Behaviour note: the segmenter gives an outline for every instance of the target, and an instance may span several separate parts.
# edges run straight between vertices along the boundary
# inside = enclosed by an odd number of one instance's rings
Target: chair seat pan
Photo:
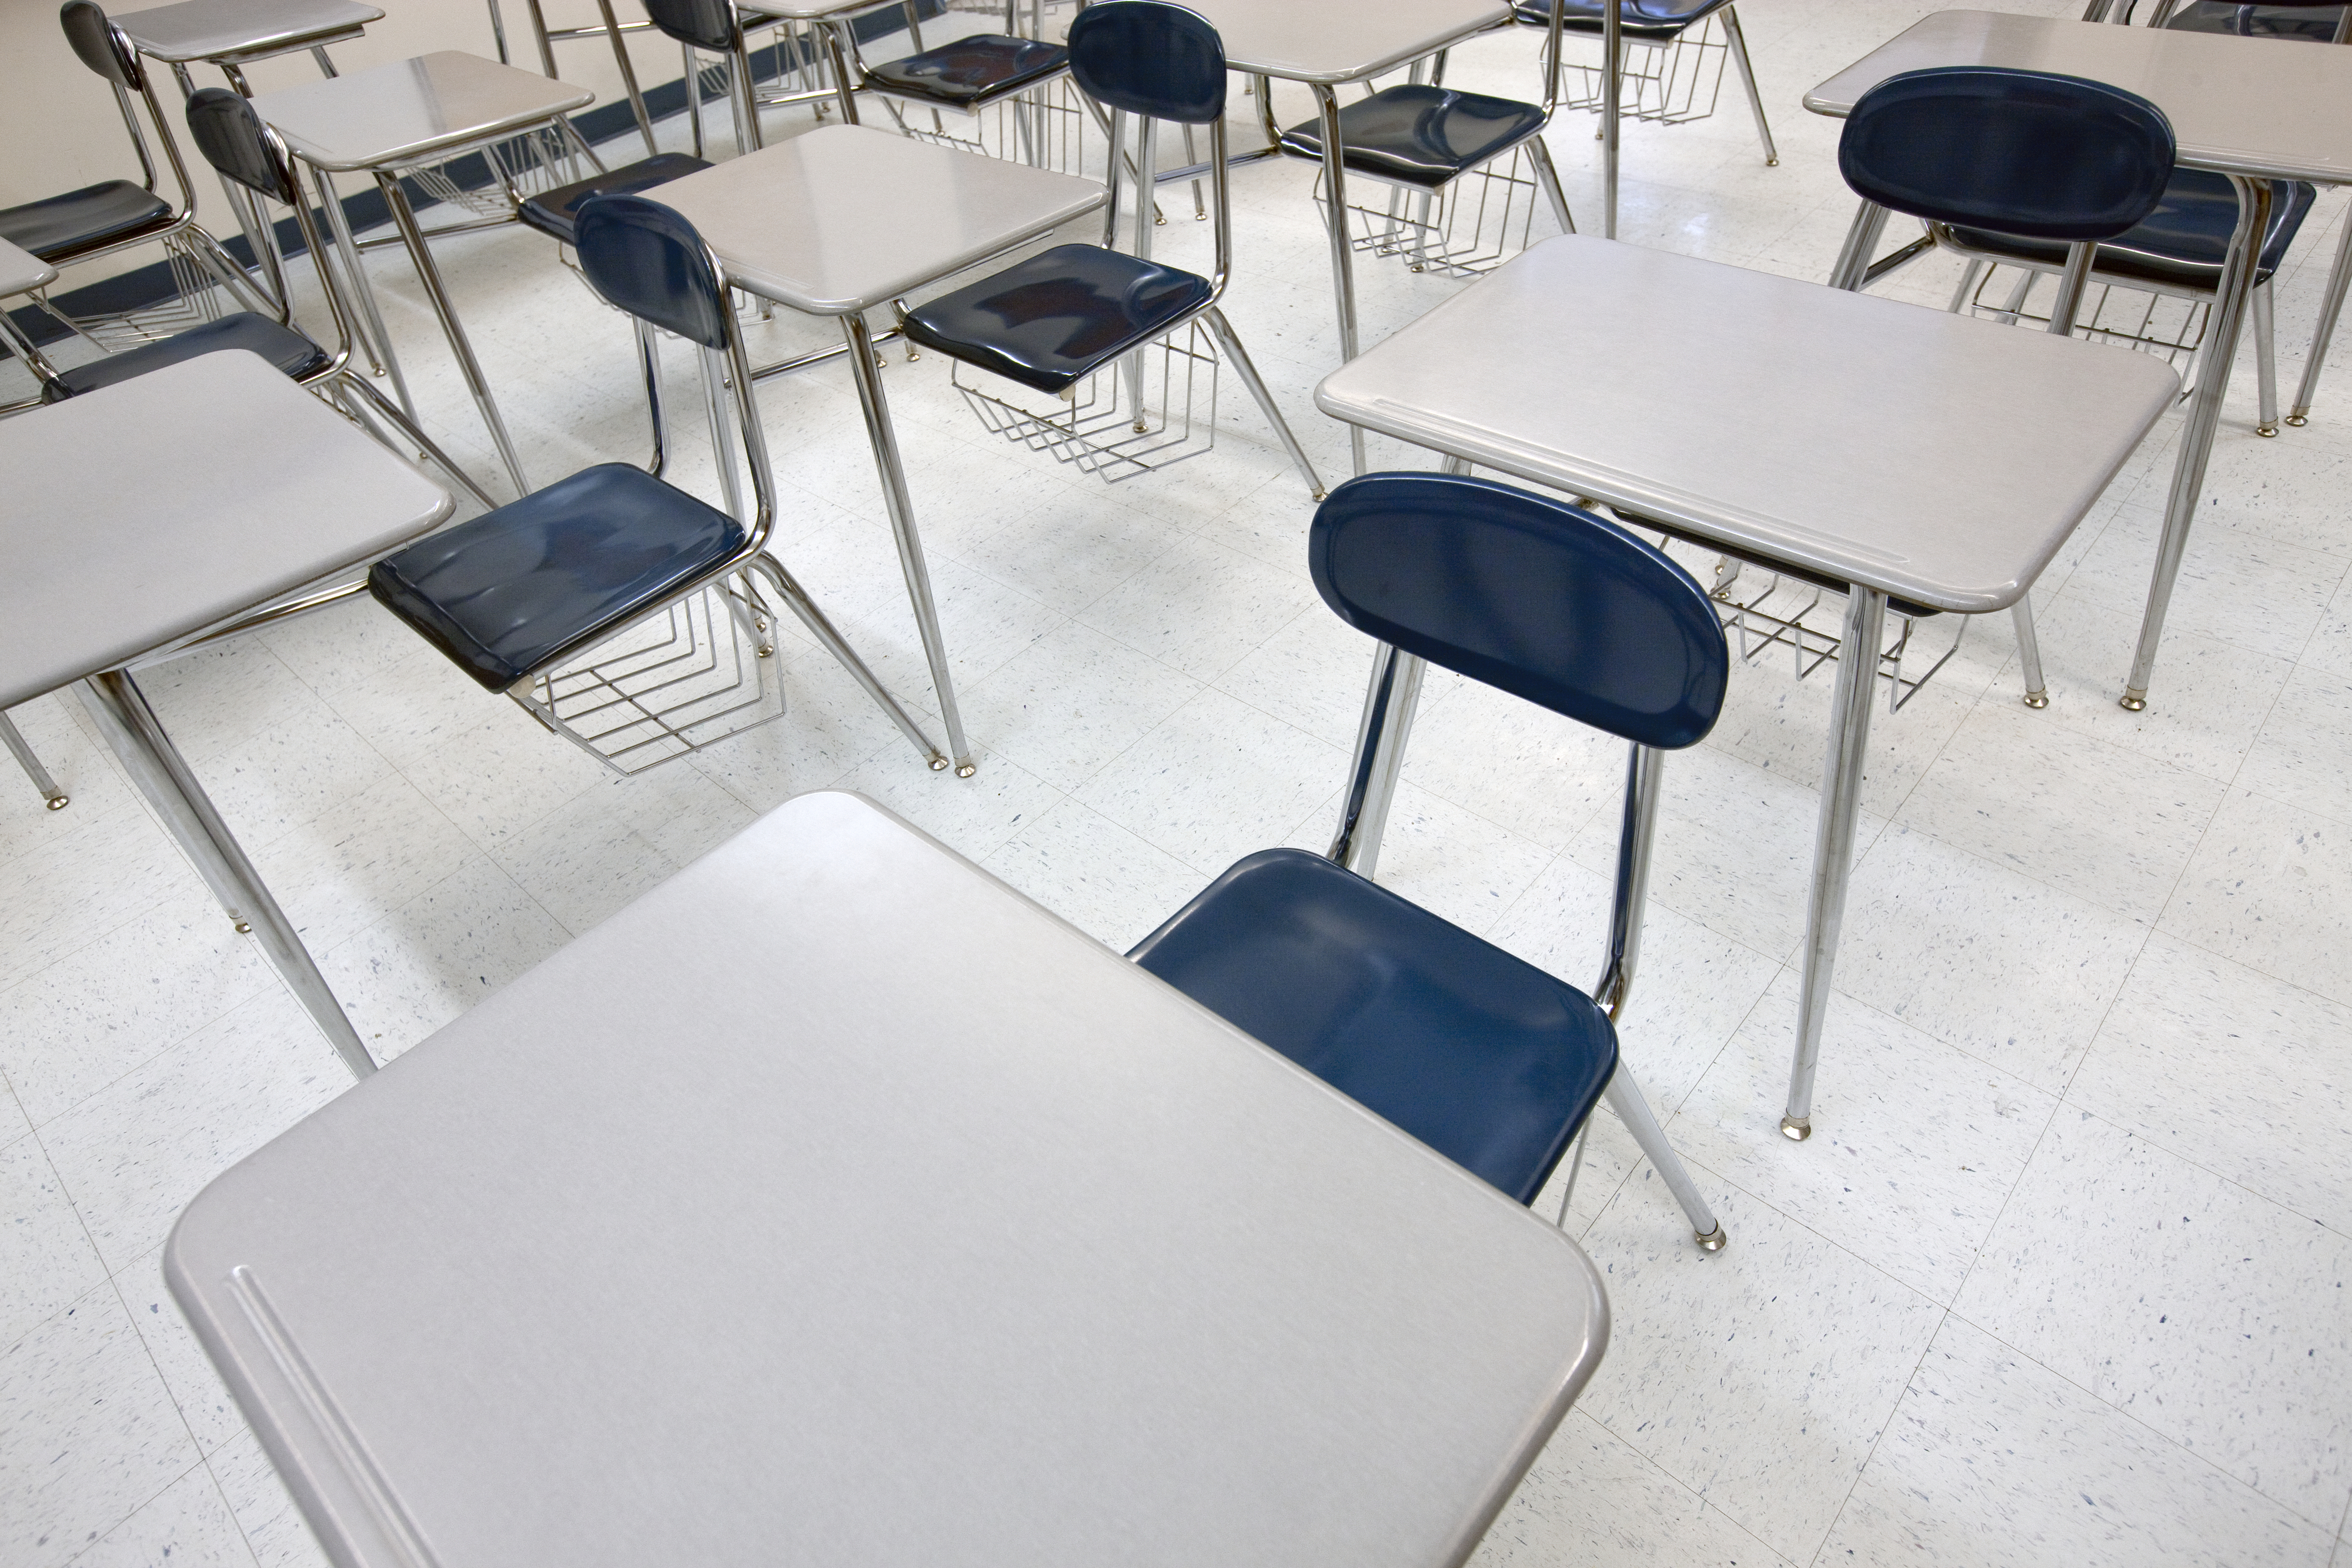
[[[1728,4],[1731,0],[1624,0],[1620,11],[1621,37],[1654,41],[1669,41]],[[1604,13],[1601,0],[1555,0],[1567,5],[1561,25],[1564,32],[1599,36],[1604,31]],[[1549,26],[1550,8],[1543,0],[1515,0],[1514,16],[1519,23],[1538,26]]]
[[[1111,360],[1158,337],[1211,301],[1212,285],[1199,276],[1093,246],[1069,245],[1050,248],[1033,258],[919,306],[906,318],[905,334],[917,344],[1040,391],[1057,394]]]
[[[1013,37],[981,35],[877,66],[866,72],[868,84],[883,91],[968,111],[1046,79],[1067,68],[1068,51],[1062,47]]]
[[[1386,88],[1369,98],[1342,104],[1339,118],[1346,171],[1389,182],[1434,190],[1538,132],[1544,122],[1543,110],[1532,104],[1418,84]],[[1323,154],[1319,119],[1286,131],[1281,142],[1286,152],[1319,160]]]
[[[1322,857],[1298,850],[1270,850],[1242,859],[1129,955],[1141,966],[1374,1113],[1523,1203],[1532,1203],[1617,1066],[1617,1041],[1608,1017],[1583,993]]]
[[[46,261],[57,262],[162,225],[170,219],[173,210],[168,204],[139,185],[119,179],[87,187],[64,194],[0,210],[0,236]]]
[[[2186,169],[2176,171],[2157,209],[2143,222],[2097,249],[2094,270],[2102,276],[2184,288],[2211,290],[2218,283],[2230,236],[2237,224],[2238,202],[2226,175]],[[2314,185],[2298,182],[2273,182],[2273,214],[2259,259],[2258,279],[2272,277],[2316,198]],[[1954,226],[1951,236],[1965,248],[2056,267],[2064,265],[2065,245]]]
[[[55,384],[44,388],[45,402],[82,394],[214,352],[242,349],[258,355],[291,378],[301,380],[326,369],[332,357],[301,332],[255,313],[238,312],[181,332],[172,337],[61,371]]]
[[[710,167],[707,162],[683,153],[662,153],[545,193],[524,201],[519,211],[520,221],[566,245],[574,244],[577,208],[591,197],[605,194],[639,194],[660,184]]]
[[[626,464],[587,468],[507,506],[428,538],[377,562],[368,575],[371,592],[487,688],[499,692],[631,622],[741,549],[748,537],[738,520]]]

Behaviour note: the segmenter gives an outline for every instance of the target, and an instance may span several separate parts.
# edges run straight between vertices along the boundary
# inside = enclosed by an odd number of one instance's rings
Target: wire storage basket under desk
[[[1529,246],[1541,194],[1531,159],[1524,145],[1486,165],[1461,174],[1440,192],[1429,193],[1382,183],[1359,172],[1348,175],[1349,240],[1357,252],[1401,261],[1411,272],[1465,277],[1483,276]],[[1313,199],[1328,223],[1328,204],[1323,175],[1318,171]]]
[[[635,774],[782,716],[786,705],[774,649],[774,615],[738,575],[709,584],[511,695],[541,722],[624,775]]]
[[[2184,398],[2192,382],[2187,366],[2203,344],[2210,314],[2210,300],[2094,281],[2084,294],[2073,335],[2158,355],[2182,375]],[[2055,274],[1990,262],[1981,267],[1960,306],[1977,317],[2011,324],[2047,328],[2048,312],[2032,309],[2032,295],[2042,293],[2045,302],[2054,296]],[[2050,290],[2040,287],[2045,280],[2053,285]]]
[[[1100,178],[1103,157],[1096,152],[1094,168],[1087,167],[1087,112],[1076,89],[1066,75],[969,113],[877,93],[877,99],[898,130],[913,139],[1054,172]]]
[[[1629,34],[1622,37],[1624,68],[1621,82],[1621,115],[1627,119],[1670,124],[1703,120],[1716,110],[1730,44],[1718,16],[1712,15],[1667,40],[1644,39]],[[1598,113],[1603,109],[1603,77],[1599,37],[1570,34],[1567,48],[1589,47],[1592,57],[1589,64],[1564,56],[1561,107]]]
[[[1169,466],[1213,449],[1220,362],[1211,336],[1198,319],[1098,370],[1057,398],[956,362],[951,381],[983,425],[993,434],[1114,483]]]
[[[1727,556],[1717,556],[1709,593],[1736,656],[1752,667],[1785,654],[1794,677],[1801,681],[1843,657],[1843,634],[1845,594]],[[1909,612],[1889,601],[1885,643],[1878,652],[1876,676],[1888,683],[1888,712],[1897,712],[1958,653],[1971,616]],[[1933,622],[1948,622],[1952,635],[1947,644],[1937,632],[1922,633]]]

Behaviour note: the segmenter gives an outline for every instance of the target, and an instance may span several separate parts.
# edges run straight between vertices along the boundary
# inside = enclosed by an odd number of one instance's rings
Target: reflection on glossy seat
[[[173,218],[173,206],[149,190],[129,182],[117,180],[89,186],[70,193],[0,210],[0,236],[53,264],[69,261],[81,253],[104,246]]]
[[[1058,393],[1121,354],[1162,335],[1213,298],[1209,281],[1190,273],[1089,245],[1056,246],[1007,270],[935,299],[908,314],[905,329],[908,340],[1041,391]]]
[[[574,224],[579,207],[593,196],[610,194],[637,194],[710,166],[705,160],[680,153],[661,153],[525,199],[518,210],[520,222],[568,246],[574,243]]]
[[[1433,191],[1534,135],[1544,125],[1545,111],[1532,104],[1417,84],[1382,89],[1370,98],[1340,106],[1342,155],[1349,172]],[[1317,161],[1323,155],[1320,121],[1310,120],[1284,132],[1284,150]]]
[[[679,592],[740,549],[747,536],[741,525],[718,509],[628,465],[606,464],[583,470],[496,511],[442,532],[377,563],[369,579],[372,592],[484,686],[500,693],[566,653],[593,643]]]
[[[868,85],[882,91],[968,111],[1038,84],[1066,68],[1068,56],[1066,47],[1015,37],[979,35],[871,68],[863,73]]]

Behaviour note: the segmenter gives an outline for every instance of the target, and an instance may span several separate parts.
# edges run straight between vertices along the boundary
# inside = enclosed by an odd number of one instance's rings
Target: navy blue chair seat
[[[52,402],[124,382],[209,353],[235,350],[253,351],[294,380],[303,380],[325,371],[333,358],[302,332],[255,313],[238,312],[144,345],[60,371],[55,381],[43,386],[43,401]]]
[[[149,227],[168,228],[175,217],[171,204],[137,183],[117,179],[0,211],[0,235],[44,260],[55,263],[130,237]]]
[[[1619,1051],[1612,1024],[1584,993],[1317,854],[1282,848],[1244,857],[1130,953],[1133,960],[1349,1097],[1521,1202],[1531,1204],[1615,1072]]]
[[[1433,191],[1541,131],[1545,117],[1541,108],[1522,102],[1420,84],[1387,88],[1365,99],[1342,104],[1339,116],[1345,169],[1350,173]],[[1322,155],[1321,124],[1318,119],[1289,129],[1281,139],[1285,151],[1318,161]]]
[[[887,92],[967,112],[1044,81],[1067,68],[1068,51],[1063,47],[1008,36],[980,35],[877,66],[865,72],[869,85]]]
[[[1623,0],[1620,12],[1621,37],[1659,42],[1669,41],[1728,4],[1731,0]],[[1562,31],[1598,36],[1604,31],[1604,11],[1600,0],[1514,0],[1514,16],[1519,23],[1538,26],[1549,26],[1552,5],[1566,5]]]
[[[1029,260],[921,305],[905,318],[904,331],[908,340],[1033,388],[1057,394],[1113,359],[1158,337],[1213,298],[1211,282],[1193,274],[1093,246],[1054,246]]]
[[[2174,172],[2154,212],[2124,234],[2098,245],[2094,270],[2102,275],[2170,287],[2210,291],[2217,287],[2229,241],[2238,218],[2238,201],[2226,175],[2183,168]],[[2315,187],[2302,182],[2273,182],[2273,210],[2258,261],[2258,283],[2271,278],[2315,201]],[[1960,246],[2063,267],[2066,246],[1956,225],[1950,233]]]
[[[379,560],[368,574],[370,591],[488,690],[503,691],[551,662],[589,646],[673,595],[744,548],[749,537],[739,521],[627,464],[593,466]]]
[[[525,201],[518,211],[521,222],[567,246],[575,243],[575,219],[581,204],[593,197],[608,194],[636,194],[711,166],[708,162],[683,153],[663,153],[546,192]]]

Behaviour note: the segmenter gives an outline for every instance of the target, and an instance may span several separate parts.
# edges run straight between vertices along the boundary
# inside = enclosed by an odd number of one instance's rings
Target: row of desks
[[[1144,1539],[1172,1560],[1459,1562],[1591,1372],[1606,1341],[1606,1303],[1589,1263],[1556,1233],[910,830],[852,798],[814,797],[772,817],[215,1184],[175,1232],[167,1262],[176,1291],[334,1554],[344,1563],[767,1560],[861,1542],[950,1561],[1099,1562]],[[1545,243],[1328,378],[1317,402],[1336,418],[1651,517],[1672,533],[1851,585],[1847,646],[1872,648],[1887,597],[1968,614],[2015,602],[2175,392],[2171,374],[2147,359],[1598,240]],[[436,526],[447,497],[255,360],[223,354],[0,425],[0,468],[18,497],[0,580],[0,706],[89,676],[110,737],[168,821],[202,796],[159,728],[142,733],[129,665]],[[2210,73],[2175,79],[2168,38],[1957,13],[1930,20],[1808,100],[1834,113],[1878,75],[1963,53],[2048,69],[2138,59],[2196,167],[2352,180],[2352,95],[2263,93],[2215,118]],[[1816,879],[1800,1057],[1827,984],[1872,670],[1842,664]],[[748,215],[720,201],[699,219],[749,276],[758,240],[720,236]],[[805,309],[850,301],[779,275],[761,287]],[[2275,49],[2262,68],[2332,70],[2334,51]],[[91,538],[138,536],[133,570]]]

